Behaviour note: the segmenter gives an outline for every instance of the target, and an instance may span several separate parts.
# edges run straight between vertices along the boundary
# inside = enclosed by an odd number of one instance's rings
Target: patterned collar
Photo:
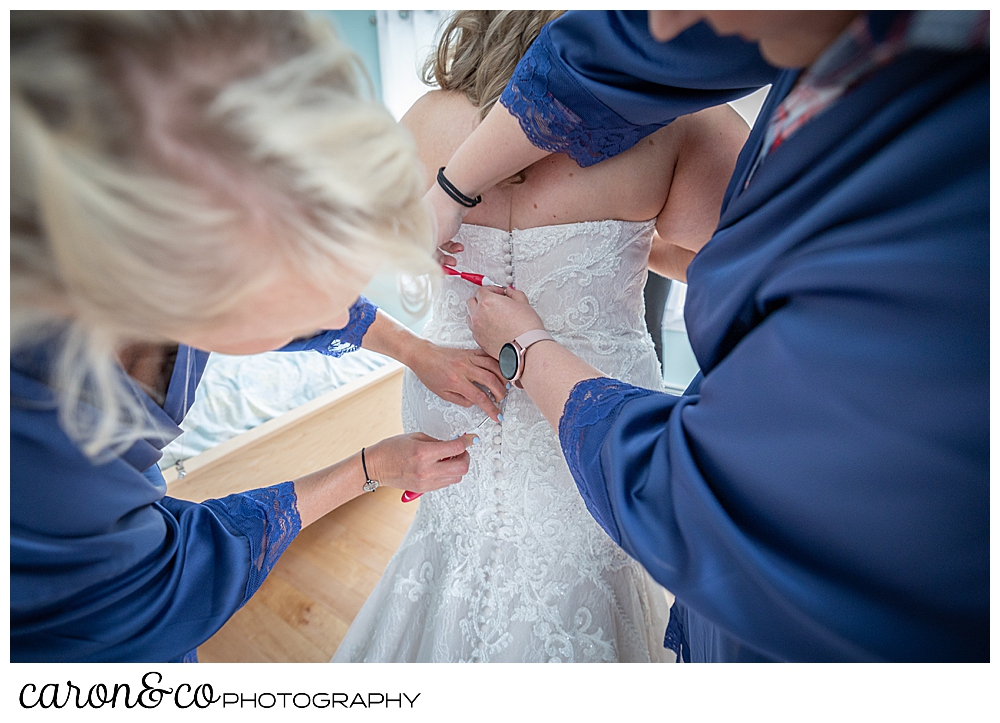
[[[988,47],[989,25],[989,11],[957,11],[937,11],[869,12],[858,16],[802,76],[771,117],[761,150],[744,187],[748,185],[761,161],[810,120],[881,68],[909,49],[922,48],[959,52]]]

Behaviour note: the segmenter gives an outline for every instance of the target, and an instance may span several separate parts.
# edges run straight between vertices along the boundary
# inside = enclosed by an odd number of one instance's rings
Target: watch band
[[[545,329],[536,329],[524,333],[513,339],[520,348],[526,351],[529,346],[539,341],[546,340],[555,340]]]
[[[523,333],[510,342],[505,343],[502,347],[498,356],[501,374],[507,381],[520,388],[519,379],[523,371],[525,353],[530,346],[540,341],[547,340],[556,341],[545,329],[534,329]]]
[[[521,388],[519,380],[523,374],[524,368],[524,360],[527,349],[532,345],[540,341],[547,340],[555,340],[545,329],[535,329],[523,333],[514,339],[513,346],[516,350],[517,356],[517,369],[510,381],[519,388]]]

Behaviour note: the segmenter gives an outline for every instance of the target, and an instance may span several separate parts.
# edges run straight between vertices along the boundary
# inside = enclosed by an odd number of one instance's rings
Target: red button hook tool
[[[504,288],[495,282],[486,275],[467,272],[461,272],[451,267],[442,265],[441,268],[447,275],[457,276],[478,286],[493,286],[499,288]]]

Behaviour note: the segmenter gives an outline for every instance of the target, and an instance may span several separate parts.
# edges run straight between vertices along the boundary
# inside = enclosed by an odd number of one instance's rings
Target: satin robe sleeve
[[[192,659],[191,652],[213,634],[254,594],[301,527],[292,481],[197,504],[164,496],[162,478],[151,473],[160,455],[158,445],[141,439],[119,456],[95,462],[87,458],[60,428],[51,391],[31,374],[16,372],[12,363],[11,454],[11,659],[15,661],[156,662]],[[163,410],[148,400],[149,414],[166,430],[179,424],[192,402],[209,354],[181,346]],[[349,325],[288,345],[287,350],[313,350],[336,357],[358,348],[376,314],[376,307],[362,296],[351,308]]]
[[[313,337],[294,341],[284,347],[279,351],[299,351],[312,350],[328,356],[339,357],[361,348],[363,338],[376,317],[377,307],[364,296],[360,296],[350,309],[350,316],[348,324],[342,329],[323,331]]]
[[[16,407],[12,408],[11,509],[11,661],[38,662],[166,662],[183,658],[219,629],[255,592],[301,527],[292,482],[196,503],[164,497],[161,489],[120,457],[96,463],[85,457],[59,427],[54,410]]]
[[[589,510],[610,536],[687,606],[756,649],[778,660],[989,660],[989,307],[988,170],[985,161],[945,193],[903,211],[887,211],[879,218],[832,226],[807,249],[771,269],[756,291],[758,322],[702,379],[699,388],[678,397],[604,378],[579,382],[566,403],[559,430],[564,453]]]
[[[545,26],[518,65],[499,101],[516,117],[529,140],[542,149],[568,155],[584,168],[627,150],[644,137],[681,116],[743,97],[772,82],[779,72],[762,58],[755,44],[733,37],[718,37],[704,22],[693,26],[668,43],[659,43],[649,34],[646,11],[570,11]]]

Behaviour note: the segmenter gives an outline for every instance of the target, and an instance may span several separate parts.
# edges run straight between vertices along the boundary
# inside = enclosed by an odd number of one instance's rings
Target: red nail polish
[[[420,497],[423,493],[418,493],[406,490],[402,493],[401,500],[404,504],[415,500]]]

